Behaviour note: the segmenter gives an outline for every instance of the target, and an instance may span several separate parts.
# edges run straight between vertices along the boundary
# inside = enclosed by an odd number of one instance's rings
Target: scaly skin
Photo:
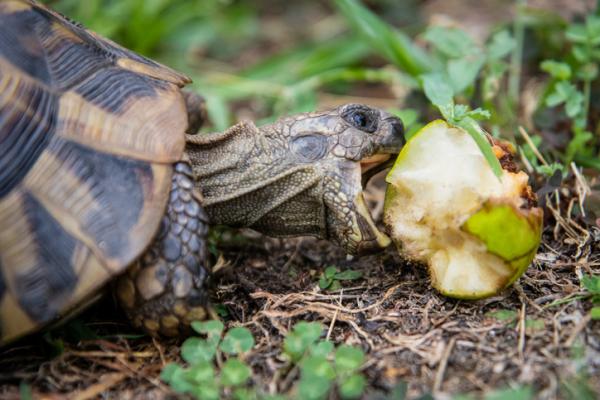
[[[378,155],[398,153],[404,142],[402,121],[388,113],[362,105],[348,104],[326,112],[307,113],[283,118],[272,124],[257,128],[252,122],[243,122],[222,133],[198,136],[188,136],[186,152],[192,163],[198,189],[204,196],[203,204],[212,223],[240,227],[249,227],[269,235],[278,237],[310,235],[335,241],[350,254],[364,253],[389,245],[389,238],[377,229],[365,205],[362,192],[361,165]]]

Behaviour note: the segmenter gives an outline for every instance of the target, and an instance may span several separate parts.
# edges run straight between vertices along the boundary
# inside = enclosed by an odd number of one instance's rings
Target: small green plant
[[[585,288],[589,293],[591,297],[591,300],[594,305],[590,311],[592,319],[596,320],[600,320],[600,276],[596,275],[592,275],[588,276],[583,276],[582,282]]]
[[[366,379],[359,371],[365,359],[365,353],[360,349],[352,346],[344,345],[335,348],[332,342],[319,339],[324,329],[322,325],[317,323],[300,322],[294,326],[293,330],[287,335],[284,341],[284,352],[293,364],[300,368],[301,374],[296,390],[296,398],[311,400],[325,399],[334,386],[342,399],[353,399],[360,398],[364,391],[366,384]]]
[[[567,40],[571,46],[571,53],[568,62],[564,62],[549,60],[543,61],[540,68],[551,75],[550,91],[545,100],[547,105],[552,107],[564,103],[567,115],[572,118],[577,128],[585,129],[589,110],[592,81],[598,76],[598,63],[600,59],[600,17],[590,14],[583,23],[574,23],[568,26],[564,33]],[[578,90],[577,84],[582,84],[582,91]]]
[[[210,400],[223,398],[224,393],[236,399],[249,399],[256,398],[256,393],[245,386],[252,375],[252,370],[243,360],[244,353],[248,352],[254,345],[254,339],[249,330],[243,327],[238,327],[231,329],[222,337],[224,326],[220,321],[192,322],[192,328],[205,337],[190,337],[183,344],[181,348],[181,356],[187,362],[188,366],[184,367],[174,363],[166,365],[161,374],[161,378],[170,385],[175,392],[189,394],[200,400]],[[215,366],[215,358],[227,357],[217,374]]]
[[[243,327],[232,328],[223,335],[224,327],[220,321],[192,322],[192,328],[203,337],[190,337],[181,346],[181,356],[188,366],[171,363],[162,368],[161,378],[177,393],[188,394],[199,400],[211,400],[226,397],[240,400],[261,399],[283,399],[283,396],[268,397],[247,386],[252,377],[252,370],[244,361],[245,354],[254,347],[255,341],[250,331]],[[356,399],[362,395],[366,384],[366,379],[359,371],[365,359],[365,352],[355,347],[343,345],[336,348],[332,342],[320,339],[324,329],[320,323],[299,322],[286,337],[283,344],[283,354],[288,358],[290,368],[299,368],[300,372],[299,382],[287,398],[314,400],[326,398],[335,387],[342,399]],[[216,362],[225,358],[225,362]]]
[[[515,310],[499,309],[501,310],[497,310],[491,311],[485,314],[487,317],[496,319],[496,320],[505,322],[509,323],[514,321],[518,318],[518,314]]]
[[[341,281],[350,280],[354,280],[358,279],[362,277],[362,272],[350,269],[346,270],[340,272],[335,266],[328,266],[321,275],[319,279],[319,285],[320,289],[324,290],[335,291],[341,289]]]
[[[577,301],[588,299],[592,301],[593,306],[591,310],[591,315],[592,319],[596,320],[600,319],[600,275],[584,275],[581,282],[587,293],[568,296],[564,298],[556,300],[545,306],[544,308],[549,308],[564,304],[571,303]]]
[[[563,162],[568,165],[572,161],[579,158],[588,158],[593,157],[592,147],[588,144],[594,139],[593,134],[587,130],[592,81],[598,76],[598,63],[600,59],[600,17],[591,15],[586,18],[585,23],[574,23],[568,26],[564,32],[565,37],[571,48],[571,53],[565,61],[547,60],[543,61],[539,67],[551,76],[544,100],[545,105],[549,107],[564,106],[565,113],[573,122],[573,134],[563,157]]]
[[[487,393],[481,397],[484,400],[534,400],[534,393],[531,387],[527,386],[518,386],[514,388],[501,389]],[[453,400],[473,400],[478,398],[471,394],[460,394],[453,397]]]
[[[450,85],[455,93],[463,98],[471,98],[475,92],[475,83],[481,72],[484,77],[481,96],[484,101],[490,101],[500,90],[500,81],[508,69],[508,64],[505,59],[515,47],[515,41],[508,30],[501,30],[492,36],[487,46],[481,47],[465,32],[457,28],[450,28],[434,26],[426,30],[422,37],[431,45],[434,57],[439,60],[439,66],[435,73],[441,75],[445,81]]]

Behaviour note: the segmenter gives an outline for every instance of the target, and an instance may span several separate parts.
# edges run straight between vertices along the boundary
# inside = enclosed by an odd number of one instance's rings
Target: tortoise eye
[[[377,117],[372,110],[365,107],[358,108],[351,108],[347,110],[342,114],[342,118],[347,122],[357,128],[366,132],[371,133],[375,132],[377,128]]]
[[[354,125],[358,127],[364,128],[367,124],[367,118],[364,114],[357,112],[352,117]]]

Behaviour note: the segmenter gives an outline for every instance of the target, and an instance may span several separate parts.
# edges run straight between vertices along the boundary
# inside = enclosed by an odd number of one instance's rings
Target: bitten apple
[[[433,286],[444,295],[465,299],[476,299],[493,295],[511,284],[523,274],[535,256],[541,239],[543,212],[536,205],[535,196],[528,184],[528,175],[516,169],[509,146],[494,141],[492,147],[503,168],[501,177],[496,176],[473,139],[464,131],[439,120],[427,125],[410,139],[401,152],[386,179],[388,183],[385,205],[384,220],[388,231],[401,253],[408,258],[424,262],[428,265]]]

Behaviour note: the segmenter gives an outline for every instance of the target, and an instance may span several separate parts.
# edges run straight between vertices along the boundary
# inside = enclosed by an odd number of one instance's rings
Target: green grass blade
[[[324,85],[336,82],[359,82],[382,83],[389,85],[400,82],[405,86],[410,88],[414,88],[418,87],[417,82],[397,71],[389,69],[350,68],[340,68],[328,70],[297,83],[295,86],[300,87],[304,90],[315,90]]]
[[[370,50],[366,43],[353,36],[330,39],[324,43],[317,43],[303,44],[288,51],[276,54],[247,69],[240,74],[247,78],[262,79],[283,83],[292,83],[335,68],[347,67],[355,64],[369,54]]]
[[[485,133],[478,123],[470,117],[466,117],[461,120],[456,122],[456,125],[465,130],[474,140],[495,174],[499,179],[502,174],[502,167],[499,161],[496,157],[489,142],[488,141]]]
[[[300,78],[305,78],[331,69],[354,65],[369,54],[370,49],[368,45],[356,37],[352,36],[331,40],[324,44],[319,44],[303,62],[299,71]]]
[[[303,44],[291,49],[282,51],[270,56],[247,68],[240,74],[249,79],[267,79],[280,82],[286,81],[289,77],[291,71],[314,51],[314,46],[311,44]]]
[[[430,71],[435,63],[423,50],[414,44],[408,36],[390,26],[365,7],[358,0],[335,0],[336,6],[353,28],[357,32],[384,57],[394,64],[414,77]]]

